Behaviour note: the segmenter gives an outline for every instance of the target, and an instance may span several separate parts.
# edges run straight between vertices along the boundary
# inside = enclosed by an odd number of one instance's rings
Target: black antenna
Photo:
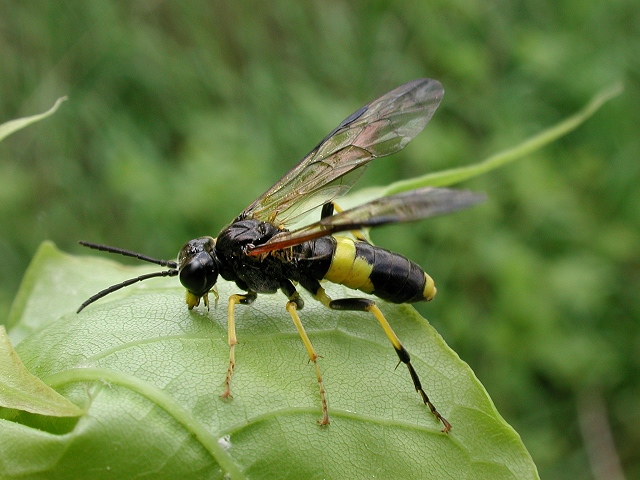
[[[80,313],[85,307],[105,296],[118,290],[131,285],[135,283],[156,277],[170,277],[177,276],[179,272],[177,269],[178,265],[175,261],[162,260],[153,258],[139,253],[115,247],[88,242],[80,241],[79,244],[96,250],[119,254],[125,256],[131,257],[148,262],[168,267],[168,270],[142,275],[111,286],[101,291],[87,299],[78,309],[76,313]]]
[[[78,243],[89,248],[106,252],[119,254],[125,256],[131,257],[148,262],[171,268],[177,268],[178,266],[177,262],[157,259],[132,251],[110,246],[83,241],[79,241]]]

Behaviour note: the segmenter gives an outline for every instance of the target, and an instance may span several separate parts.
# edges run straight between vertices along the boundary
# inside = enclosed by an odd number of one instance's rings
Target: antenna
[[[170,268],[177,268],[178,266],[177,262],[157,259],[132,251],[110,246],[83,241],[79,241],[78,243],[89,248],[93,249],[135,258],[147,262],[169,267]]]
[[[85,307],[109,294],[138,282],[157,277],[170,277],[177,276],[179,272],[177,269],[178,265],[175,261],[162,260],[153,258],[136,252],[109,246],[83,241],[78,242],[84,246],[93,249],[135,258],[144,261],[162,266],[167,266],[169,270],[151,273],[142,275],[111,286],[101,291],[87,299],[78,309],[75,313],[80,313]]]

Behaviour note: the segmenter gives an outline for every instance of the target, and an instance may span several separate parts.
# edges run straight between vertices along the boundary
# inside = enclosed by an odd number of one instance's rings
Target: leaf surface
[[[80,416],[84,411],[72,403],[33,375],[25,368],[10,342],[4,326],[0,326],[0,406],[7,408],[22,410],[43,415],[60,416]]]
[[[75,315],[78,305],[97,290],[145,272],[149,268],[127,267],[103,258],[67,256],[47,242],[40,249],[26,275],[12,314],[11,336],[26,368],[78,405],[86,406],[86,413],[74,424],[41,421],[26,414],[12,420],[0,420],[0,476],[6,478],[46,476],[52,478],[95,478],[135,478],[153,474],[154,478],[289,478],[537,478],[536,468],[517,434],[502,419],[469,367],[452,352],[433,328],[408,305],[379,304],[412,357],[412,361],[432,401],[453,426],[451,434],[440,433],[441,426],[421,402],[403,365],[396,369],[397,355],[374,319],[366,313],[329,311],[306,295],[301,317],[318,353],[327,391],[331,424],[323,429],[315,423],[321,416],[317,383],[303,346],[284,307],[284,295],[261,295],[253,305],[236,307],[238,341],[231,401],[220,398],[228,362],[226,299],[238,290],[226,281],[219,282],[220,301],[217,308],[186,310],[183,290],[175,279],[154,279],[112,294]],[[335,298],[353,296],[353,291],[327,284],[329,294]]]

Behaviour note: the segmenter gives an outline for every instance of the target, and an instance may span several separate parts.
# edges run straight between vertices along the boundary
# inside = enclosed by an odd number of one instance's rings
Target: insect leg
[[[449,432],[453,426],[440,414],[431,402],[422,387],[421,382],[417,374],[410,361],[410,355],[404,347],[379,308],[377,306],[373,300],[361,298],[349,298],[332,300],[321,287],[314,297],[329,308],[336,310],[340,310],[363,311],[372,313],[383,329],[386,335],[395,349],[400,361],[406,365],[408,369],[416,390],[421,396],[423,401],[429,408],[431,412],[443,425],[443,432]]]
[[[343,212],[343,209],[333,201],[331,201],[324,204],[321,210],[321,219],[332,216],[335,212],[339,213]],[[364,230],[353,230],[349,233],[357,240],[365,242],[372,244],[366,231]]]
[[[310,359],[314,365],[319,386],[323,418],[317,422],[322,426],[329,425],[328,408],[322,376],[317,362],[318,356],[304,328],[297,312],[298,308],[297,304],[295,300],[291,300],[287,303],[286,308],[290,315],[296,327],[300,337],[308,353]]]
[[[238,342],[237,341],[235,325],[235,307],[237,304],[250,305],[257,297],[257,293],[249,291],[245,294],[235,294],[230,296],[228,302],[228,343],[230,351],[228,369],[225,380],[225,390],[221,396],[224,399],[232,397],[230,387],[231,378],[235,367],[235,346]]]

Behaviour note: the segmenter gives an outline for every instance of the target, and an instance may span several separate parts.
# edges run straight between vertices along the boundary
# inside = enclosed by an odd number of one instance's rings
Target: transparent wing
[[[484,200],[484,195],[468,191],[429,187],[413,190],[390,196],[383,197],[337,214],[324,218],[317,222],[293,231],[288,231],[277,234],[264,244],[256,246],[249,250],[250,255],[257,255],[292,246],[311,240],[338,232],[382,225],[392,223],[412,221],[452,212],[468,207]]]
[[[291,170],[246,209],[237,219],[253,218],[279,225],[291,224],[302,215],[336,197],[345,194],[360,176],[371,160],[394,153],[400,150],[425,127],[440,103],[445,90],[438,81],[430,79],[419,79],[396,88],[350,115]]]

